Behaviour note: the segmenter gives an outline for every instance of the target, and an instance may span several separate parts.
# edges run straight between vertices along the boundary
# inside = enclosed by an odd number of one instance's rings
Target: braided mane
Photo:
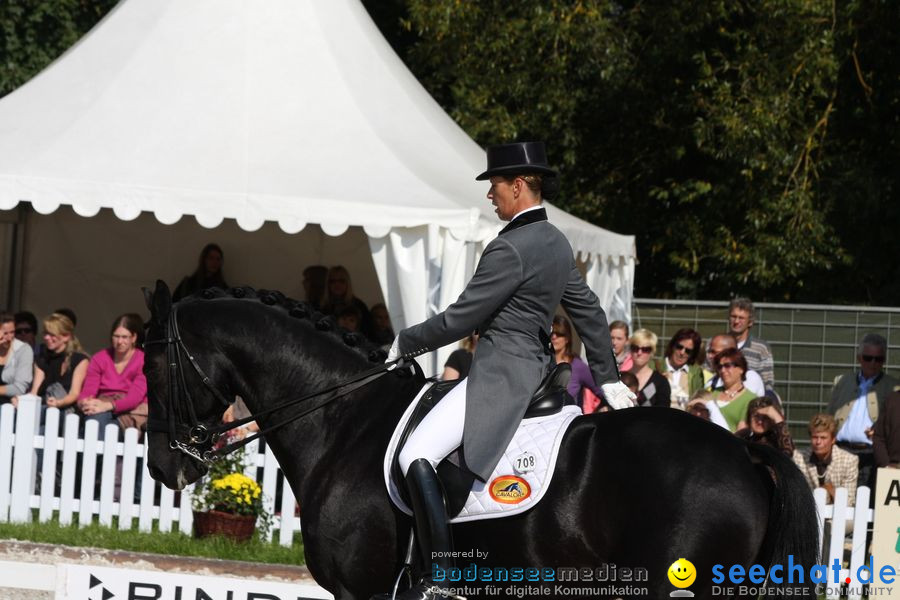
[[[267,306],[282,310],[292,318],[306,321],[318,331],[332,336],[365,357],[371,362],[384,362],[388,353],[382,348],[372,343],[362,334],[349,331],[339,326],[333,316],[323,314],[304,301],[295,300],[276,290],[257,289],[247,286],[241,286],[223,290],[219,288],[207,288],[189,296],[181,301],[214,301],[220,299],[235,299],[259,302]]]

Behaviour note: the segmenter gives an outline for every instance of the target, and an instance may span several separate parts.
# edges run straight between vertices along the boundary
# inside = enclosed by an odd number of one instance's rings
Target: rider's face
[[[516,187],[518,180],[515,179],[511,181],[503,177],[498,176],[490,177],[491,187],[487,194],[487,198],[491,200],[495,208],[495,212],[502,221],[510,221],[515,215],[517,198]]]

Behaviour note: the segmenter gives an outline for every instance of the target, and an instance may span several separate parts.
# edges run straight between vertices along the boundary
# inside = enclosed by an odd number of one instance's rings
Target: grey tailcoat
[[[443,312],[400,332],[398,344],[401,356],[415,356],[458,341],[478,328],[480,337],[468,377],[463,451],[466,467],[483,480],[487,480],[514,434],[551,360],[547,341],[556,307],[562,303],[585,346],[592,373],[597,385],[619,380],[606,317],[595,294],[588,288],[576,266],[571,246],[561,232],[546,220],[546,211],[542,208],[522,214],[508,225],[486,248],[472,278],[458,299]]]

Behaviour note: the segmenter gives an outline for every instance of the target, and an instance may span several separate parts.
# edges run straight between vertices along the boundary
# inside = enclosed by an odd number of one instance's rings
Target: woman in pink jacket
[[[144,354],[139,347],[139,339],[143,332],[143,321],[137,314],[123,314],[115,320],[111,329],[112,346],[94,354],[90,361],[87,374],[78,401],[78,407],[85,420],[97,420],[100,427],[99,438],[103,439],[106,425],[118,421],[124,425],[140,425],[146,420],[147,386],[143,372]]]

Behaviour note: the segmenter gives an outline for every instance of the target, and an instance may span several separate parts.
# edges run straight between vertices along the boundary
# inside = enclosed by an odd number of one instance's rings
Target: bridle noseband
[[[166,421],[148,418],[147,431],[167,432],[170,449],[180,451],[208,467],[225,455],[272,431],[315,411],[336,399],[345,396],[377,379],[396,368],[397,372],[407,371],[405,367],[417,368],[416,363],[406,357],[380,365],[355,375],[348,380],[298,398],[291,399],[241,419],[209,427],[198,421],[190,392],[185,380],[182,356],[186,357],[204,385],[223,406],[223,412],[232,404],[213,384],[184,343],[177,323],[177,303],[172,308],[166,324],[166,338],[146,341],[144,346],[166,344],[167,381],[168,393],[166,405]],[[324,400],[242,440],[236,441],[216,450],[200,448],[206,444],[216,442],[222,433],[255,420],[260,416],[272,413],[315,397],[328,395]],[[181,424],[175,417],[183,417],[187,415],[190,427]],[[179,440],[179,434],[186,436]]]

